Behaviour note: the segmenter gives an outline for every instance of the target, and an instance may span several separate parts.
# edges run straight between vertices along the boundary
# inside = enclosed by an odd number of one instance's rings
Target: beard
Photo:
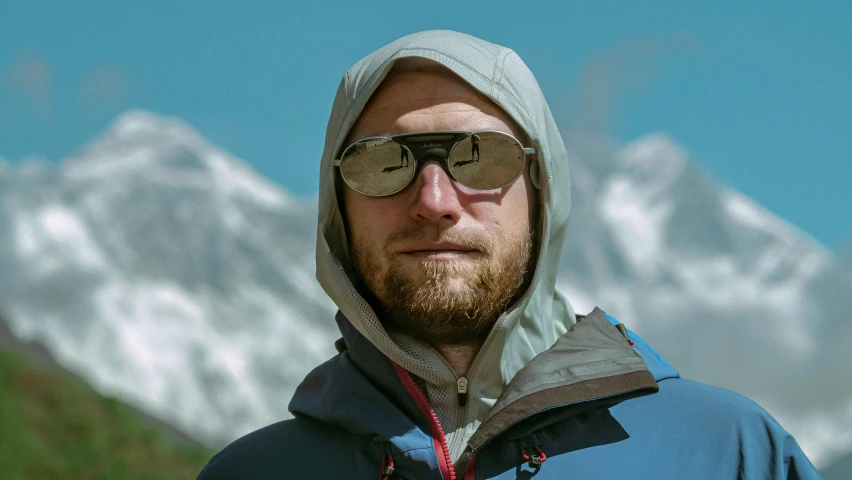
[[[387,330],[406,334],[432,345],[456,345],[480,343],[486,338],[500,315],[525,291],[531,276],[530,262],[533,255],[533,239],[532,228],[528,222],[525,229],[506,239],[505,248],[499,254],[495,253],[493,239],[481,232],[441,230],[435,225],[419,225],[392,235],[383,247],[378,247],[358,238],[354,238],[350,247],[358,280],[366,288],[365,295]],[[479,252],[472,258],[413,261],[401,258],[400,247],[424,238],[453,243]]]

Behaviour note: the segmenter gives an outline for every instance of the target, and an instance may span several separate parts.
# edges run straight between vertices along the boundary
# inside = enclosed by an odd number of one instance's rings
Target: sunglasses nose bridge
[[[421,171],[429,162],[436,162],[449,178],[451,180],[456,181],[456,179],[449,169],[448,160],[446,150],[440,149],[441,152],[427,153],[416,159],[417,169],[414,176],[411,181],[411,183],[415,182],[420,175]],[[438,148],[433,150],[439,150]]]

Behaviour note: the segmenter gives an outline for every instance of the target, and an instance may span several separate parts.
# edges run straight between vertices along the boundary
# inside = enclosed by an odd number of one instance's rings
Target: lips
[[[477,249],[449,242],[437,242],[439,243],[420,244],[408,246],[402,249],[401,253],[425,255],[446,253],[449,254],[463,254],[477,252]]]

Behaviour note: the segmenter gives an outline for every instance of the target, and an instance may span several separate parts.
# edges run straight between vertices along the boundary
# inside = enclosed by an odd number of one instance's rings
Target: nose
[[[462,208],[454,182],[437,161],[432,160],[425,163],[413,185],[414,195],[410,209],[411,218],[416,221],[445,219],[454,224],[461,219]]]

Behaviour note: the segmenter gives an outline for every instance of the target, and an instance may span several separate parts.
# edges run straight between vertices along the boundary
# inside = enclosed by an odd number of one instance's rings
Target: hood
[[[317,244],[317,279],[355,329],[391,360],[425,381],[430,391],[455,387],[456,376],[441,356],[429,346],[400,335],[389,335],[371,307],[354,286],[344,224],[336,194],[333,160],[369,99],[397,60],[406,57],[424,57],[444,65],[507,112],[529,137],[538,154],[531,171],[540,197],[541,219],[538,255],[534,275],[526,293],[499,318],[474,361],[469,373],[468,405],[464,415],[468,420],[459,424],[475,429],[515,374],[535,356],[548,348],[575,323],[575,315],[569,302],[555,290],[557,267],[567,225],[571,203],[571,191],[566,148],[542,92],[532,73],[513,50],[464,34],[451,31],[426,31],[403,37],[381,48],[359,61],[346,72],[338,88],[328,124],[320,172],[319,213]],[[432,404],[440,404],[440,399],[433,395]]]

